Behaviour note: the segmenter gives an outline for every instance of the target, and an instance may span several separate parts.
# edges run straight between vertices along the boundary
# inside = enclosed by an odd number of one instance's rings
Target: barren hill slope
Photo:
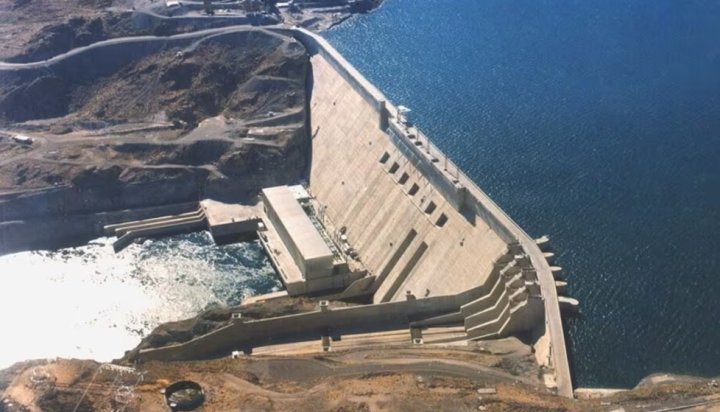
[[[299,181],[307,166],[309,148],[305,126],[305,84],[309,58],[303,46],[294,39],[247,27],[218,32],[111,42],[38,65],[6,66],[0,69],[0,212],[8,222],[35,216],[78,214],[196,201],[200,198],[236,199],[251,196],[262,187]],[[52,199],[30,201],[28,196],[39,196],[37,190],[52,190]],[[33,138],[30,146],[12,139],[19,134]]]

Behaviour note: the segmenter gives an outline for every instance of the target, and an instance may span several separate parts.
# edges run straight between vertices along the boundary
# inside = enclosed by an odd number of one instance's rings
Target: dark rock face
[[[68,84],[63,79],[56,76],[43,76],[20,85],[10,90],[0,101],[0,116],[11,120],[20,122],[32,119],[58,117],[67,114],[70,101]]]
[[[30,0],[14,0],[13,3],[13,10],[19,9],[27,5],[32,1]]]
[[[135,29],[132,24],[131,13],[108,13],[101,16],[91,17],[78,16],[72,17],[63,23],[47,25],[34,35],[27,47],[18,54],[6,60],[13,62],[27,62],[43,60],[68,51],[74,48],[86,46],[93,43],[111,38],[132,35],[150,34],[150,30],[140,31]],[[87,2],[86,2],[80,6],[96,8]],[[25,1],[29,3],[30,0],[15,0],[19,1]],[[110,5],[109,0],[106,7]]]
[[[299,44],[285,45],[279,39],[269,36],[253,38],[248,34],[248,44],[236,46],[211,40],[189,53],[178,47],[129,62],[111,76],[95,76],[96,67],[84,67],[83,63],[72,69],[72,77],[53,74],[37,77],[33,75],[20,76],[13,81],[5,81],[0,86],[0,120],[15,122],[64,116],[71,112],[84,121],[119,122],[144,119],[150,114],[164,111],[170,120],[193,126],[203,119],[223,113],[229,116],[254,117],[270,107],[278,111],[302,107],[304,94],[304,79],[308,58]]]
[[[350,11],[352,13],[366,13],[370,11],[379,6],[382,2],[382,0],[360,0],[362,1],[357,1],[351,4]]]
[[[77,187],[100,187],[117,182],[119,177],[123,170],[119,165],[113,165],[108,167],[104,167],[92,166],[80,172],[72,178],[72,184]]]
[[[71,412],[75,411],[80,412],[93,412],[97,410],[93,404],[88,398],[83,396],[83,391],[57,388],[53,388],[43,393],[41,397],[37,401],[37,405],[44,411]]]
[[[162,19],[152,19],[139,25],[134,19],[135,13],[128,11],[126,12],[113,12],[97,13],[87,16],[73,16],[62,22],[45,25],[38,31],[31,38],[19,51],[3,60],[18,63],[40,61],[53,57],[79,47],[87,46],[93,43],[115,38],[144,35],[169,36],[180,33],[187,33],[203,29],[218,28],[239,24],[229,19],[184,20]],[[111,6],[112,0],[79,0],[79,6],[89,10],[100,10]],[[244,24],[263,25],[280,23],[279,19],[273,16],[261,15],[250,19]],[[32,0],[15,0],[19,8]]]

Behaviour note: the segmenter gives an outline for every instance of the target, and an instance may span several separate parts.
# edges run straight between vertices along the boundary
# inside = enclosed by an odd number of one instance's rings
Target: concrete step
[[[331,340],[331,351],[337,351],[364,348],[371,346],[404,345],[412,345],[411,335],[408,329],[390,331],[345,335],[338,340]],[[307,354],[323,352],[320,337],[316,340],[312,340],[290,343],[261,346],[253,349],[253,356],[273,356]],[[423,344],[437,344],[457,342],[466,340],[467,336],[463,327],[434,327],[422,330]]]
[[[440,327],[436,328],[431,328],[423,331],[423,344],[438,344],[465,341],[468,339],[464,327],[447,327],[443,328]]]
[[[511,277],[512,278],[506,278],[505,283],[508,288],[514,289],[519,288],[525,284],[525,280],[524,276],[522,272],[518,272],[518,273]]]
[[[134,225],[116,229],[115,234],[117,236],[121,236],[128,232],[135,232],[143,230],[149,230],[157,228],[169,227],[181,225],[192,222],[206,222],[205,215],[201,214],[200,215],[181,217],[170,217],[165,220],[157,221],[146,223],[145,222]]]
[[[508,298],[507,291],[503,289],[497,299],[488,302],[493,304],[492,305],[483,310],[466,317],[464,323],[466,330],[470,330],[473,328],[480,326],[497,318],[505,309],[510,303]]]
[[[486,294],[466,304],[461,306],[461,311],[466,318],[483,311],[495,305],[500,296],[505,288],[505,284],[501,278],[497,278],[491,290]]]
[[[332,344],[333,350],[351,349],[359,347],[374,345],[407,344],[411,343],[411,338],[409,330],[393,331],[389,333],[377,333],[357,335],[343,335],[340,340],[334,340]]]
[[[527,290],[524,286],[524,283],[523,286],[518,288],[511,291],[508,292],[510,292],[508,298],[511,302],[518,302],[523,300],[527,300],[528,294]]]
[[[187,232],[191,231],[200,230],[206,226],[206,222],[204,216],[200,217],[192,217],[177,219],[167,222],[158,222],[147,225],[140,225],[136,228],[132,228],[124,232],[113,244],[113,248],[116,253],[122,250],[131,244],[136,239],[141,238],[165,236]]]
[[[506,329],[510,323],[511,317],[508,316],[496,329],[489,332],[485,334],[477,336],[473,336],[467,335],[473,340],[482,340],[497,339],[503,337],[503,333]]]
[[[506,304],[500,314],[496,318],[477,326],[471,328],[467,330],[468,337],[471,339],[487,339],[491,336],[500,336],[501,332],[511,319],[510,314],[510,305]]]
[[[428,327],[444,325],[457,324],[461,324],[464,320],[464,315],[460,312],[455,312],[453,313],[437,316],[430,318],[417,321],[411,322],[411,327]]]
[[[176,218],[182,218],[187,217],[198,216],[203,213],[202,209],[198,209],[194,211],[178,214],[140,220],[119,223],[115,224],[107,225],[103,227],[104,233],[109,236],[116,235],[117,230],[122,230],[126,228],[142,224],[165,221],[169,219]]]

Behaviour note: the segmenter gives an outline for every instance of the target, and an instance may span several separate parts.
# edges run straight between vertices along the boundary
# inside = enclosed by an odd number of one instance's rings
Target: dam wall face
[[[325,40],[303,29],[276,29],[295,36],[312,55],[312,92],[310,104],[310,129],[312,136],[312,161],[308,188],[325,208],[325,215],[335,228],[344,228],[349,244],[357,250],[363,263],[376,278],[373,302],[397,301],[404,298],[407,291],[418,298],[459,293],[479,285],[496,282],[499,288],[496,297],[487,297],[466,308],[466,327],[469,337],[499,336],[534,326],[542,335],[534,345],[539,363],[552,369],[559,395],[572,397],[572,387],[554,279],[548,263],[537,244],[428,139],[422,132],[403,123],[396,108]],[[485,320],[493,318],[496,324],[490,334]]]
[[[313,85],[310,105],[313,161],[309,181],[310,190],[326,208],[326,215],[336,227],[344,227],[350,244],[358,250],[369,270],[378,277],[379,288],[375,295],[375,302],[402,299],[407,291],[418,297],[458,293],[486,282],[496,259],[507,253],[508,243],[518,240],[497,222],[475,213],[474,199],[468,199],[466,187],[459,183],[460,170],[434,147],[429,148],[428,140],[409,132],[391,113],[396,110],[375,87],[366,80],[321,38],[298,29],[297,37],[312,54]]]
[[[344,227],[350,244],[358,251],[364,264],[377,278],[377,290],[374,296],[375,303],[404,299],[407,291],[418,297],[455,294],[484,283],[493,268],[493,261],[506,252],[506,242],[481,220],[468,221],[457,208],[422,169],[427,168],[420,159],[408,156],[381,127],[387,113],[378,92],[358,84],[364,81],[352,75],[353,82],[347,81],[348,72],[338,70],[336,60],[319,53],[311,58],[313,85],[310,107],[313,158],[309,181],[309,189],[325,208],[325,215],[337,228]]]

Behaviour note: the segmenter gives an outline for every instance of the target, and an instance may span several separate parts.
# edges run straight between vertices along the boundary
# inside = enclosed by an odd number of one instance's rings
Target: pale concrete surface
[[[305,290],[300,286],[304,281],[304,277],[279,233],[273,225],[267,225],[266,230],[259,232],[259,240],[265,249],[272,264],[281,277],[281,279],[290,295],[295,295]]]
[[[385,294],[392,288],[394,292],[387,300],[404,299],[407,289],[419,297],[455,294],[483,284],[492,269],[492,261],[505,251],[506,245],[483,221],[477,219],[474,226],[444,200],[408,159],[401,155],[384,132],[379,129],[375,109],[319,54],[312,58],[314,82],[311,105],[311,124],[315,134],[313,141],[313,163],[310,180],[310,191],[322,204],[327,206],[326,212],[336,225],[346,227],[349,241],[359,252],[364,264],[375,275],[382,273],[389,259],[412,229],[418,233],[400,257],[374,297],[376,301],[386,300]],[[414,254],[423,242],[428,246],[412,267],[408,266]],[[438,218],[444,214],[448,219],[442,228],[436,225]],[[419,186],[418,192],[411,196],[408,192],[414,183]],[[385,163],[379,163],[385,152],[391,155]],[[430,202],[435,204],[435,210],[425,212]],[[395,162],[399,165],[393,174],[389,172]],[[403,185],[399,182],[404,174],[409,175]],[[407,268],[410,273],[402,273]]]
[[[411,335],[409,329],[402,329],[390,331],[345,335],[338,340],[332,340],[331,345],[332,351],[347,351],[370,346],[403,345],[415,347],[412,343]],[[253,356],[284,356],[319,353],[324,352],[319,339],[300,342],[263,346],[253,350]],[[464,328],[460,327],[451,328],[445,327],[429,328],[422,331],[423,345],[442,344],[465,340]]]
[[[585,399],[602,398],[612,396],[623,392],[627,392],[627,389],[621,389],[599,388],[578,388],[574,390],[575,397],[579,399]]]
[[[307,262],[317,259],[328,260],[330,267],[332,264],[333,254],[306,213],[298,202],[288,186],[269,187],[262,190],[263,201],[268,215],[283,237],[285,242],[297,249],[299,265],[304,268]],[[305,273],[306,277],[310,275]]]
[[[275,299],[287,297],[288,295],[287,291],[283,290],[278,291],[260,295],[251,296],[246,298],[242,301],[242,305],[247,305],[255,303],[262,302]]]
[[[313,80],[310,129],[313,137],[313,163],[310,175],[310,190],[336,225],[345,228],[349,243],[358,250],[361,259],[371,273],[382,278],[374,297],[375,302],[403,300],[407,290],[417,297],[454,295],[485,284],[497,268],[493,263],[507,252],[508,244],[517,241],[537,272],[545,304],[546,330],[550,338],[541,338],[537,356],[542,364],[551,364],[556,370],[559,394],[566,396],[572,395],[554,282],[551,271],[538,245],[471,181],[458,170],[448,185],[448,173],[430,159],[445,157],[425,140],[426,153],[408,149],[408,139],[388,115],[396,110],[375,87],[370,84],[322,39],[302,30],[282,29],[304,39],[309,50],[323,50],[312,57]],[[489,321],[478,326],[488,336],[502,332],[532,302],[525,291],[513,288],[514,279],[503,279],[504,299],[490,306],[474,308],[488,315]],[[401,136],[392,137],[381,130],[389,123]],[[457,211],[464,207],[464,215]]]
[[[217,201],[210,199],[205,199],[199,203],[207,219],[209,227],[221,226],[255,217],[259,217],[262,213],[262,209],[260,205],[252,205],[230,204]]]

